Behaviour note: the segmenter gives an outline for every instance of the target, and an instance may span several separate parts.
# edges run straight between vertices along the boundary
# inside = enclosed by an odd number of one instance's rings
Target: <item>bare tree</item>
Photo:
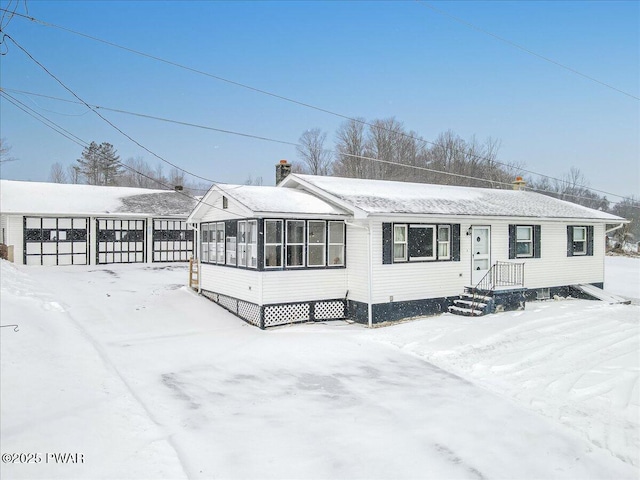
[[[314,128],[304,132],[299,139],[299,144],[296,148],[301,161],[306,165],[308,172],[314,175],[328,175],[331,169],[331,156],[329,151],[325,150],[324,145],[327,135],[318,128]]]
[[[73,184],[77,184],[81,183],[81,176],[80,169],[78,165],[68,165],[67,168],[66,175],[69,182],[69,183]]]
[[[49,181],[53,183],[67,183],[67,177],[65,169],[59,162],[55,162],[51,167],[49,175]]]
[[[259,176],[255,177],[254,179],[250,173],[249,175],[245,182],[245,185],[251,185],[262,186],[263,184],[263,176]]]
[[[123,186],[143,188],[157,188],[158,184],[154,180],[156,174],[143,157],[138,156],[136,157],[131,157],[124,161],[125,168],[119,180],[119,184]]]
[[[10,152],[12,147],[8,145],[5,138],[0,138],[0,164],[3,164],[8,162],[18,160],[14,157],[10,156]]]
[[[364,118],[346,120],[339,128],[336,134],[335,159],[333,167],[333,173],[340,176],[361,178],[365,178],[369,161],[363,158],[365,154],[365,122]]]

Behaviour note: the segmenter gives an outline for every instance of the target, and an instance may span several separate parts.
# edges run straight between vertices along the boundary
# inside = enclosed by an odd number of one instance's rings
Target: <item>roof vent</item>
[[[181,191],[183,191],[183,186],[181,185],[176,185],[175,187],[174,185],[174,190],[178,192]]]

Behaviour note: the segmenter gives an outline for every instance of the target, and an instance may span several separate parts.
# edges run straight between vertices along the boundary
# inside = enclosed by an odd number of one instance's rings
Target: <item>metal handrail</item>
[[[498,287],[512,286],[515,287],[519,286],[524,287],[524,263],[503,262],[499,261],[495,263],[476,285],[474,288],[474,299],[471,308],[473,311],[479,302],[476,297],[477,290],[487,291],[491,291]]]

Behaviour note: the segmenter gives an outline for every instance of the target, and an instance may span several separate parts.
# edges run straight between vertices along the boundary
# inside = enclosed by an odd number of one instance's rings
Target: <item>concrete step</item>
[[[478,309],[483,309],[488,305],[478,300],[456,299],[455,301],[454,299],[454,304],[459,306],[462,305],[464,309],[465,308],[464,306],[470,307],[474,306]]]
[[[482,310],[466,308],[454,306],[449,306],[448,309],[450,313],[459,315],[468,316],[481,316],[485,314]]]
[[[490,302],[493,298],[494,297],[470,293],[465,292],[460,295],[462,299],[468,299],[472,300],[481,301],[486,304],[486,303]]]

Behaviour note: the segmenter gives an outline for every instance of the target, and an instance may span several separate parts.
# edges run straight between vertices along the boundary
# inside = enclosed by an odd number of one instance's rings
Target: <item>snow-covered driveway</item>
[[[637,478],[638,471],[562,425],[450,373],[409,352],[379,340],[378,332],[342,322],[296,326],[260,331],[183,287],[188,274],[183,266],[150,267],[139,266],[20,268],[2,262],[2,324],[17,323],[20,331],[2,328],[2,452],[83,452],[83,464],[2,464],[2,478],[589,478]]]

